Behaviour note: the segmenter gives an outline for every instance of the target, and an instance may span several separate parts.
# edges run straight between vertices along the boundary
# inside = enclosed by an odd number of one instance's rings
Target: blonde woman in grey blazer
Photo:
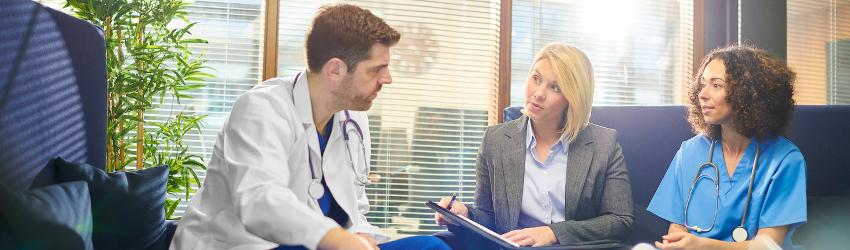
[[[615,130],[589,123],[594,84],[592,64],[580,49],[565,43],[553,43],[543,47],[536,57],[527,81],[524,115],[516,120],[489,127],[486,132],[478,154],[475,204],[471,208],[458,201],[453,202],[450,210],[458,215],[465,216],[489,228],[510,240],[524,246],[572,245],[605,240],[621,240],[630,231],[633,220],[631,191],[628,173]],[[439,224],[451,223],[437,214],[435,218]],[[443,198],[439,205],[447,207],[451,199]]]

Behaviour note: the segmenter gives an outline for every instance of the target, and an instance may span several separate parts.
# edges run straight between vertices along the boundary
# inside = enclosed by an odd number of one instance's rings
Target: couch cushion
[[[629,172],[634,202],[639,205],[646,207],[654,194],[665,173],[682,142],[694,136],[686,119],[686,106],[629,106],[625,107],[611,106],[593,107],[591,122],[614,129],[618,131],[618,137]]]
[[[88,183],[90,191],[94,226],[93,237],[94,247],[98,249],[147,249],[153,247],[166,232],[164,210],[167,175],[169,170],[167,166],[160,166],[133,172],[119,172],[109,173],[84,163],[69,163],[60,158],[54,158],[56,178],[58,182],[71,181],[84,181]]]
[[[4,185],[0,184],[0,228],[0,249],[92,249],[92,220],[90,206],[89,191],[85,182],[77,181],[51,185],[23,192],[14,192]]]
[[[842,159],[850,150],[850,105],[803,105],[797,107],[789,136],[790,140],[797,145],[806,160],[807,168],[807,195],[822,197],[841,197],[850,199],[850,182],[846,181],[850,178],[850,165]]]

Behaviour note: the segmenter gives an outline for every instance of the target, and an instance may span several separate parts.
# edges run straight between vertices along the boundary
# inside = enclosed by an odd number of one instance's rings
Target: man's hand
[[[464,217],[469,218],[468,213],[468,208],[464,204],[459,201],[455,200],[452,204],[451,208],[448,210],[453,213]],[[439,213],[435,212],[435,220],[438,225],[443,225],[454,224],[442,217]],[[448,208],[449,202],[451,201],[451,197],[443,197],[438,204],[440,206],[444,208]]]
[[[341,228],[337,227],[330,230],[319,242],[318,249],[327,250],[347,249],[368,250],[375,250],[379,249],[374,244],[374,238],[371,244],[368,240],[361,236],[350,233]]]
[[[377,250],[379,248],[377,244],[375,239],[369,235],[364,233],[357,233],[357,236],[366,241],[367,244]]]
[[[540,226],[542,227],[524,228],[526,229],[514,230],[509,232],[502,235],[505,238],[522,246],[531,246],[535,247],[542,246],[548,246],[557,243],[557,238],[556,238],[553,230],[548,226]]]

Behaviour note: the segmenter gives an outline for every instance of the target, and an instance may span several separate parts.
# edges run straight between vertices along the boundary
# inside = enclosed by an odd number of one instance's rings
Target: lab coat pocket
[[[370,208],[370,204],[368,199],[365,193],[365,186],[355,185],[355,196],[357,208],[357,212],[361,214],[362,215],[364,215],[369,212]]]
[[[365,186],[360,185],[356,185],[354,186],[355,192],[355,196],[356,194],[357,199],[365,198]]]

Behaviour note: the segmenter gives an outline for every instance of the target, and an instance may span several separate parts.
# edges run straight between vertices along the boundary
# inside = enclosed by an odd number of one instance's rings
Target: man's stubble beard
[[[372,105],[372,101],[365,100],[369,97],[362,98],[358,97],[354,87],[353,79],[348,75],[342,82],[341,87],[331,92],[334,100],[334,104],[339,107],[343,110],[366,111],[370,109]]]

